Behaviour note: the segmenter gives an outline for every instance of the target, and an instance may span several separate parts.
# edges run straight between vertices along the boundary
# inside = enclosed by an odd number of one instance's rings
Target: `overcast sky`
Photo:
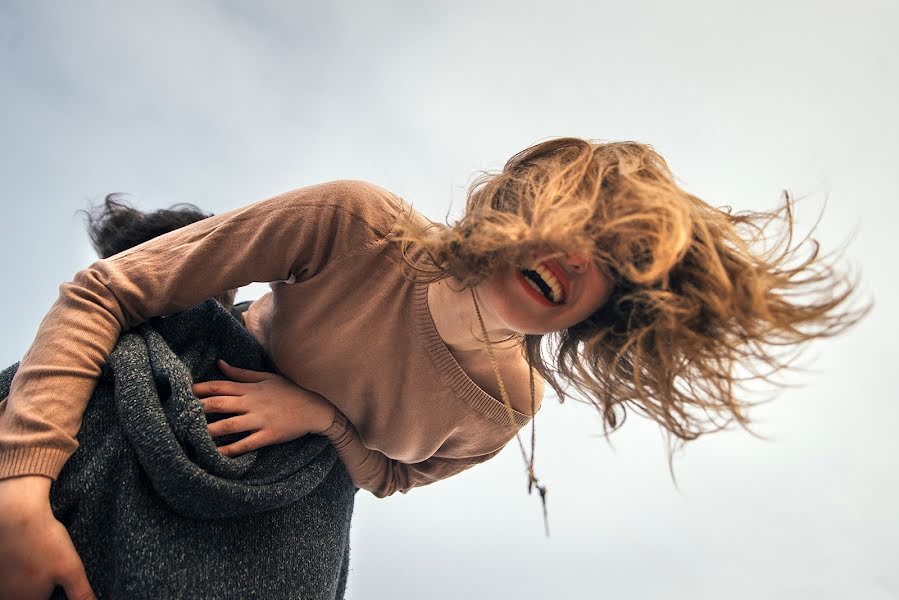
[[[368,179],[401,195],[434,220],[459,214],[467,183],[479,169],[497,169],[511,154],[537,141],[563,135],[650,143],[664,155],[686,189],[713,204],[760,210],[775,207],[784,188],[800,197],[798,228],[806,232],[826,202],[818,233],[826,250],[847,242],[845,267],[861,276],[861,296],[877,302],[869,318],[847,335],[810,346],[801,383],[755,413],[762,440],[736,430],[700,439],[676,457],[677,489],[669,477],[663,441],[656,428],[634,416],[609,444],[599,438],[600,420],[590,408],[547,400],[538,420],[537,472],[548,485],[552,538],[544,538],[538,498],[527,495],[517,447],[458,477],[382,501],[360,491],[353,526],[348,598],[780,599],[899,598],[899,395],[895,379],[897,241],[899,134],[899,7],[894,0],[544,2],[514,1],[247,2],[210,0],[129,2],[3,0],[0,4],[0,175],[3,195],[0,231],[3,331],[0,358],[3,367],[21,358],[61,284],[94,259],[77,211],[111,192],[127,192],[145,210],[188,201],[217,213],[305,185],[338,178]],[[266,290],[252,285],[240,297],[251,300]]]

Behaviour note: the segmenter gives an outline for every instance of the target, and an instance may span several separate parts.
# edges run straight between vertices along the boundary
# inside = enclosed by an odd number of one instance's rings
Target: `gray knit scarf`
[[[53,513],[66,526],[85,565],[89,580],[98,598],[321,599],[344,598],[349,556],[349,535],[355,489],[328,439],[311,435],[288,443],[267,447],[236,458],[223,458],[208,433],[206,416],[191,390],[191,382],[225,378],[215,367],[217,357],[242,368],[274,372],[276,368],[252,336],[212,299],[180,314],[152,320],[121,336],[108,361],[82,421],[78,448],[50,489]],[[6,397],[18,363],[0,373],[0,397]],[[233,442],[234,436],[217,440],[219,444]],[[58,587],[53,598],[64,596]]]

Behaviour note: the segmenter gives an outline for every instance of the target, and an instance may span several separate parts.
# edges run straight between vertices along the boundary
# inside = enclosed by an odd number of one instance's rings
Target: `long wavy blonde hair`
[[[621,426],[630,408],[653,419],[680,443],[736,423],[748,429],[747,408],[757,403],[736,396],[745,383],[756,380],[778,383],[773,376],[792,365],[805,341],[837,334],[858,321],[870,307],[846,308],[857,284],[834,269],[834,255],[821,255],[818,242],[809,236],[794,241],[793,200],[785,191],[779,208],[766,212],[734,212],[730,207],[716,208],[678,187],[664,158],[648,145],[631,141],[606,143],[564,137],[537,144],[513,156],[499,173],[483,173],[470,187],[463,218],[446,227],[432,222],[427,228],[407,216],[399,220],[397,241],[402,244],[406,276],[419,281],[433,281],[453,276],[467,289],[485,280],[504,262],[525,268],[535,248],[587,253],[616,283],[612,296],[596,313],[571,328],[551,334],[522,336],[520,342],[526,357],[563,402],[567,396],[594,404],[600,411],[606,434]],[[437,267],[428,268],[408,258],[411,244],[426,248]],[[578,392],[572,395],[561,382],[566,381]]]

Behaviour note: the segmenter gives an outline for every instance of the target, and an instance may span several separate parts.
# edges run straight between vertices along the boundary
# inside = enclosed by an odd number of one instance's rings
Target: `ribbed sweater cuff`
[[[19,447],[3,449],[0,453],[0,480],[12,477],[30,475],[41,475],[56,479],[71,454],[62,449],[52,448]]]
[[[322,434],[330,440],[336,446],[345,436],[348,425],[348,421],[344,414],[338,409],[335,412],[335,417],[330,427],[323,431]]]

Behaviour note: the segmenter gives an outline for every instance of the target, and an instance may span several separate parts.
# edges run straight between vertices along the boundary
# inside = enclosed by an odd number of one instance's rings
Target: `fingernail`
[[[231,366],[223,359],[218,359],[219,363]]]

